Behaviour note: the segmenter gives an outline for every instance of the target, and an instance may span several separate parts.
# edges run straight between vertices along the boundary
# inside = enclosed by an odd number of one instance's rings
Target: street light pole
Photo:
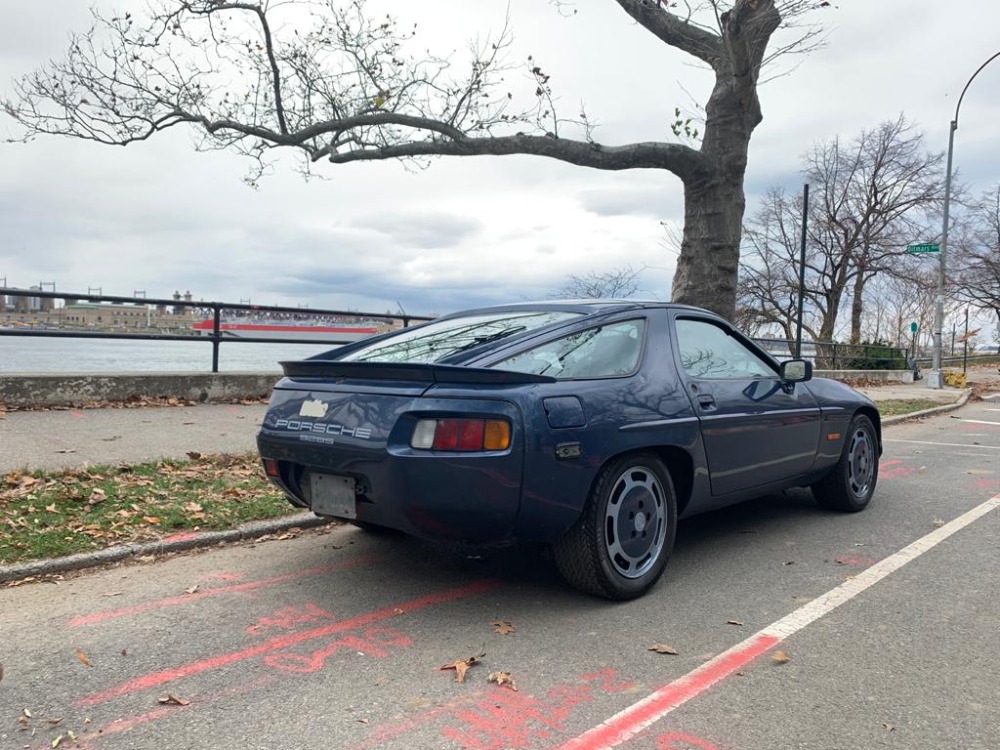
[[[963,88],[956,106],[954,119],[950,122],[947,158],[942,234],[940,249],[938,285],[935,306],[935,315],[933,336],[934,340],[932,365],[932,369],[928,376],[928,388],[939,389],[943,387],[942,356],[942,331],[944,324],[944,301],[946,282],[946,264],[953,157],[954,135],[958,127],[958,117],[962,101],[971,83],[988,64],[1000,56],[999,51],[984,62],[972,75]]]

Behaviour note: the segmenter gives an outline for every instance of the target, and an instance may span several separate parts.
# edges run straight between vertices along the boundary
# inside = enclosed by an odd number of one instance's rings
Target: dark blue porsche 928
[[[659,579],[673,547],[678,519],[788,487],[809,486],[821,507],[848,512],[863,510],[875,490],[881,446],[880,415],[873,403],[841,382],[812,377],[811,363],[799,359],[779,363],[717,315],[697,308],[663,303],[592,301],[511,305],[466,311],[362,341],[301,361],[283,363],[285,377],[277,384],[257,440],[266,473],[299,506],[371,529],[389,528],[425,538],[491,545],[526,541],[551,543],[558,569],[575,588],[614,600],[642,595]]]

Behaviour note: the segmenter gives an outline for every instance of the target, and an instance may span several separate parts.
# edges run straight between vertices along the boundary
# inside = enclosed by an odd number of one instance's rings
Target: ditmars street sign
[[[905,252],[909,254],[934,253],[940,252],[940,244],[924,243],[912,244],[908,245]]]

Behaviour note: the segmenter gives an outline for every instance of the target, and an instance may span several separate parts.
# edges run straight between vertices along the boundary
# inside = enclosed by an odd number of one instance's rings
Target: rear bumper
[[[291,431],[268,414],[256,439],[261,456],[278,461],[279,477],[271,479],[300,507],[311,508],[310,475],[315,472],[353,478],[356,487],[356,520],[395,529],[423,538],[488,543],[509,542],[520,513],[524,439],[519,415],[514,404],[504,401],[461,401],[425,398],[412,400],[399,414],[394,427],[383,437],[376,430],[369,439],[360,440],[342,436],[318,439],[314,430]],[[505,451],[469,453],[418,451],[408,447],[413,426],[420,417],[457,415],[505,416],[512,424],[512,445]]]

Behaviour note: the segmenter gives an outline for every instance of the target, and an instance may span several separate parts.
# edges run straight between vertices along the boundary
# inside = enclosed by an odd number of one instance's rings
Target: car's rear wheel
[[[677,504],[674,488],[668,471],[661,460],[652,453],[639,453],[616,458],[601,471],[579,519],[567,533],[553,545],[553,555],[559,571],[571,585],[588,593],[616,600],[628,600],[642,595],[660,578],[673,547],[676,531]]]
[[[811,486],[814,497],[820,506],[827,509],[844,512],[859,512],[869,504],[877,483],[879,451],[876,432],[870,417],[859,413],[852,419],[840,459],[830,472]]]

